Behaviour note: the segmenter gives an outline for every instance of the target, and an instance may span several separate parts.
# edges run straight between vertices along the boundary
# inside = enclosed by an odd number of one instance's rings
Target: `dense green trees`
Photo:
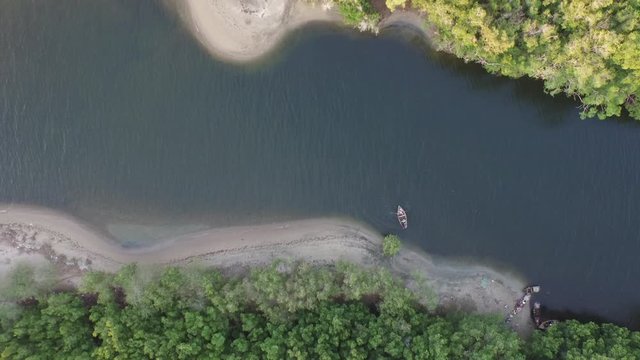
[[[80,298],[74,294],[62,293],[43,297],[37,305],[30,306],[23,312],[21,317],[4,333],[0,337],[0,358],[5,359],[88,359],[95,347],[91,332],[91,325],[88,320],[88,312]]]
[[[630,331],[626,329],[609,324],[603,324],[599,325],[594,323],[582,324],[576,321],[566,321],[552,327],[546,333],[535,333],[531,341],[531,352],[530,357],[536,359],[640,359],[640,333]]]
[[[623,359],[640,358],[640,335],[612,325],[581,324],[567,321],[545,333],[537,333],[527,345],[497,317],[453,313],[444,317],[431,314],[419,305],[415,296],[383,270],[366,270],[346,263],[334,267],[313,267],[307,264],[276,263],[270,267],[252,270],[247,276],[225,277],[213,270],[192,268],[185,269],[169,268],[161,272],[145,271],[130,265],[115,275],[96,273],[87,276],[78,291],[41,294],[22,304],[22,312],[16,319],[3,322],[0,334],[0,359],[337,359],[524,359],[526,354],[531,358],[595,358],[599,355]]]

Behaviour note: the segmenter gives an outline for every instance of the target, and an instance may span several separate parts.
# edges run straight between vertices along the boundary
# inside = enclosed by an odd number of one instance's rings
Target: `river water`
[[[472,259],[519,272],[532,281],[543,285],[542,302],[553,308],[589,312],[626,325],[638,319],[640,264],[640,188],[640,128],[631,122],[579,120],[575,102],[543,95],[541,83],[525,80],[514,81],[485,74],[478,66],[465,64],[389,33],[375,38],[314,25],[294,34],[283,49],[264,64],[237,67],[214,60],[203,50],[173,15],[151,0],[0,0],[0,202],[28,203],[64,209],[112,232],[125,243],[148,241],[167,233],[212,226],[330,215],[355,217],[384,232],[400,232],[393,213],[399,203],[409,212],[410,227],[401,238],[433,254]]]

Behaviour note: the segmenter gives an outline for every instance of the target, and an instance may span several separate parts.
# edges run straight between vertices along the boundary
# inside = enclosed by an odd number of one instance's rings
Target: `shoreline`
[[[180,15],[181,19],[189,30],[202,46],[216,58],[233,63],[248,63],[258,61],[277,49],[285,38],[293,31],[303,26],[316,22],[322,22],[338,24],[342,24],[342,18],[334,9],[324,8],[320,3],[311,5],[300,0],[276,0],[272,1],[260,0],[255,1],[235,0],[187,0],[180,6],[175,6]]]
[[[280,48],[282,44],[291,33],[302,27],[315,23],[326,23],[346,27],[343,19],[335,7],[328,7],[323,4],[331,4],[330,0],[310,4],[301,0],[276,0],[272,1],[262,0],[251,1],[241,0],[187,0],[181,4],[174,3],[172,7],[188,30],[213,57],[230,63],[243,64],[259,62]],[[428,42],[432,35],[425,25],[423,18],[414,11],[398,9],[389,15],[383,18],[378,25],[380,31],[395,28],[410,29]],[[164,0],[169,4],[175,0]]]
[[[347,261],[367,268],[386,267],[412,290],[419,291],[419,277],[436,293],[439,308],[505,315],[510,312],[516,299],[520,297],[526,284],[519,276],[505,272],[500,272],[483,265],[462,263],[434,257],[405,245],[394,259],[385,258],[381,252],[382,235],[363,224],[352,220],[333,218],[324,218],[275,223],[263,225],[214,228],[177,236],[152,246],[137,248],[126,248],[119,245],[112,239],[92,229],[80,221],[62,212],[39,207],[12,205],[0,205],[0,275],[4,274],[17,263],[25,262],[38,266],[52,262],[64,277],[79,280],[84,272],[91,270],[114,272],[127,263],[164,266],[169,265],[183,266],[191,264],[210,266],[229,271],[241,270],[269,264],[276,260],[304,261],[316,265],[332,265],[339,261]],[[525,332],[530,328],[529,311],[522,311],[513,322],[515,328]]]

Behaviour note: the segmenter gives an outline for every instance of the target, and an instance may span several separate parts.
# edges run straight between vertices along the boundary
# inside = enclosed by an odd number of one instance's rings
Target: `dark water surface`
[[[640,128],[631,123],[579,121],[574,103],[545,96],[537,82],[505,80],[484,74],[480,68],[432,53],[391,36],[371,37],[314,27],[295,34],[281,53],[264,66],[241,67],[216,62],[203,51],[173,16],[153,1],[0,0],[0,202],[25,202],[64,209],[92,221],[201,223],[222,224],[324,215],[346,215],[368,222],[383,232],[399,230],[392,212],[399,202],[409,211],[410,227],[401,237],[434,254],[473,258],[514,269],[544,286],[543,301],[551,307],[593,312],[615,321],[629,324],[639,309],[640,191]]]

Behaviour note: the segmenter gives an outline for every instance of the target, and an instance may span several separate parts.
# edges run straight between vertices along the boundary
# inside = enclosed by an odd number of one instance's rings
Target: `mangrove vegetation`
[[[527,342],[505,325],[501,316],[433,312],[385,270],[367,270],[347,263],[332,267],[314,267],[304,263],[277,262],[268,267],[226,275],[209,268],[167,268],[159,272],[128,265],[116,274],[93,272],[86,275],[78,289],[58,289],[30,294],[28,298],[13,297],[5,301],[1,318],[0,359],[327,359],[590,359],[601,358],[640,359],[640,334],[613,325],[583,324],[573,321],[559,323],[545,332],[536,332]],[[23,268],[5,286],[14,297],[24,293],[24,285],[35,282]]]

